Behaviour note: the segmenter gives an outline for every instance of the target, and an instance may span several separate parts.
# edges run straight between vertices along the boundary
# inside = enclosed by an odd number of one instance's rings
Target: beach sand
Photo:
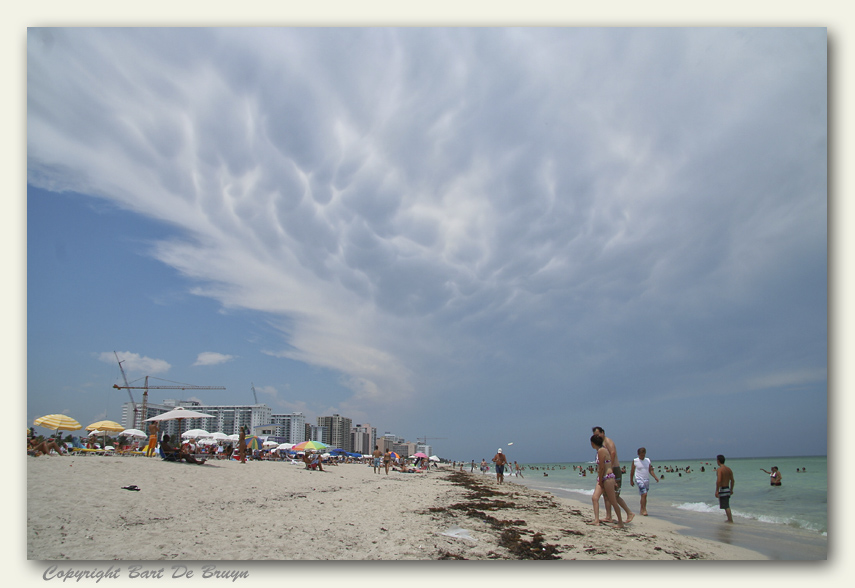
[[[210,461],[204,465],[164,462],[156,457],[55,456],[27,457],[27,559],[32,560],[420,560],[458,559],[477,560],[554,559],[591,560],[765,560],[759,553],[709,540],[679,535],[675,524],[639,515],[625,529],[587,526],[592,514],[591,505],[550,495],[515,483],[497,484],[494,477],[451,471],[448,467],[425,474],[374,474],[370,466],[351,464],[328,467],[326,472],[309,471],[288,462],[240,462]],[[139,491],[122,490],[122,486],[139,486]]]

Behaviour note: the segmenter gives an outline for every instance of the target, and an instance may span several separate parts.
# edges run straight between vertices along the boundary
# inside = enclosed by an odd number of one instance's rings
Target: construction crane
[[[142,423],[147,416],[147,411],[148,389],[193,390],[225,390],[226,388],[222,386],[198,386],[186,384],[174,383],[176,385],[163,385],[149,386],[149,376],[145,376],[145,382],[143,386],[131,386],[127,384],[127,379],[125,387],[114,384],[113,387],[117,389],[127,389],[129,393],[131,389],[143,389],[142,407],[139,411],[139,423],[134,422],[134,428],[142,428]],[[137,414],[135,410],[135,422],[137,419]]]
[[[418,438],[416,440],[422,442],[423,445],[427,445],[427,442],[430,438],[430,440],[447,439],[445,438],[431,438],[424,436],[426,437]]]
[[[128,392],[133,410],[134,411],[132,424],[135,429],[137,427],[138,413],[138,408],[136,403],[130,391],[130,386],[127,378],[122,366],[122,361],[118,357],[117,353],[114,351],[123,379],[125,383],[125,387]]]

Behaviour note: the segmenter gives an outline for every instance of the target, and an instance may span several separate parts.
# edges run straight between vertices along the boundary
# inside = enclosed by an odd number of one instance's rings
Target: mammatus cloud
[[[185,237],[152,244],[152,254],[194,282],[193,292],[229,307],[267,312],[283,334],[283,346],[268,353],[341,373],[355,403],[400,404],[477,366],[497,382],[490,394],[512,396],[502,370],[522,367],[542,388],[624,390],[616,378],[656,373],[661,394],[683,388],[680,374],[695,373],[702,362],[712,362],[732,383],[762,376],[741,363],[746,353],[766,353],[763,376],[792,361],[769,348],[825,338],[822,309],[804,303],[807,290],[823,287],[826,252],[826,50],[824,33],[806,33],[799,44],[775,30],[441,29],[255,30],[43,29],[28,35],[28,181],[37,186],[93,194],[181,229]],[[815,370],[825,356],[797,356],[795,370]],[[806,322],[800,333],[779,328],[794,314]],[[786,293],[770,303],[769,291]]]
[[[127,351],[111,352],[103,352],[97,357],[100,361],[110,364],[116,364],[116,354],[122,363],[122,366],[126,373],[131,374],[143,374],[150,375],[164,373],[168,371],[172,366],[164,360],[151,358]]]
[[[232,360],[235,356],[212,352],[203,352],[198,354],[196,362],[194,362],[193,366],[208,366],[221,364]]]

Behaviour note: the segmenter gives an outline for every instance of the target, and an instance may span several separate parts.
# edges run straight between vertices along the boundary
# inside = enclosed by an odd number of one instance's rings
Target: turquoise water
[[[734,472],[735,484],[731,505],[733,516],[765,523],[791,526],[823,534],[827,534],[827,457],[731,458],[725,462]],[[670,460],[656,461],[650,458],[658,476],[666,475],[659,484],[652,477],[647,510],[651,512],[663,505],[693,513],[708,513],[723,517],[714,494],[716,475],[714,470],[716,463],[705,460]],[[557,464],[527,464],[523,474],[526,478],[538,479],[538,487],[551,486],[569,492],[589,497],[593,494],[594,478],[590,474],[583,478],[572,466],[588,466],[593,464],[576,462]],[[622,495],[633,510],[638,511],[639,496],[637,489],[629,485],[630,459],[620,463],[628,467],[623,479]],[[760,468],[771,471],[771,466],[777,466],[782,475],[782,486],[771,487],[769,477]],[[666,467],[682,470],[674,473],[666,472]],[[807,470],[797,473],[796,468]],[[688,465],[690,472],[684,471]]]
[[[826,550],[828,510],[827,505],[827,457],[730,458],[725,462],[734,472],[735,484],[731,507],[735,522],[739,523],[738,532],[723,536],[725,514],[720,510],[714,494],[716,477],[714,460],[658,460],[648,454],[661,482],[651,479],[647,509],[650,516],[662,518],[683,526],[687,534],[730,543],[758,551],[774,559],[824,559]],[[590,503],[595,483],[595,475],[580,476],[578,466],[589,467],[590,463],[571,462],[550,464],[526,464],[522,478],[511,477],[511,481],[519,483],[560,496]],[[632,460],[621,460],[626,467],[621,494],[633,511],[638,513],[640,497],[636,488],[628,483]],[[760,468],[771,470],[771,466],[777,466],[782,474],[782,487],[771,487],[769,477]],[[666,468],[680,471],[666,472]]]

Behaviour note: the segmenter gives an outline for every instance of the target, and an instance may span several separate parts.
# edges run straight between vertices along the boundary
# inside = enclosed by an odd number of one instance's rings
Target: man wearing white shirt
[[[640,495],[640,511],[643,516],[647,516],[647,511],[646,507],[647,501],[647,495],[649,488],[649,477],[651,474],[658,483],[659,479],[652,467],[650,461],[646,456],[646,448],[641,447],[637,450],[638,457],[634,459],[631,471],[630,480],[631,485],[637,485]]]

